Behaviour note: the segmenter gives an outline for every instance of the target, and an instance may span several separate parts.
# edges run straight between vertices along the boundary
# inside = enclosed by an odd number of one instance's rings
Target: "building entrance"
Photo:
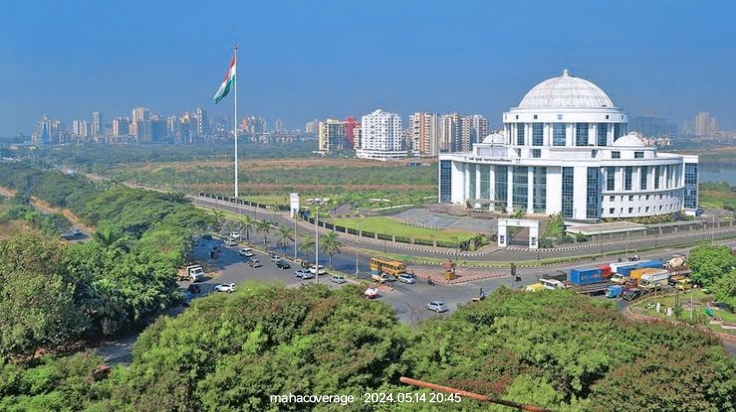
[[[509,245],[508,232],[507,228],[510,226],[513,227],[525,227],[529,228],[529,249],[538,249],[539,247],[538,241],[539,233],[539,221],[528,219],[498,219],[498,234],[497,238],[499,247],[505,247]]]

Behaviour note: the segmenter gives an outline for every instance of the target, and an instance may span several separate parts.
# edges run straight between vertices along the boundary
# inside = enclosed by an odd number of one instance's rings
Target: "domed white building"
[[[490,210],[513,212],[522,210],[528,214],[552,214],[561,212],[566,220],[598,220],[604,218],[623,218],[658,215],[679,212],[693,214],[698,205],[698,156],[658,153],[656,147],[646,146],[636,134],[627,134],[627,115],[597,86],[589,81],[572,76],[565,70],[561,76],[543,81],[530,90],[516,107],[503,114],[504,132],[490,135],[480,143],[474,144],[471,152],[444,153],[439,155],[439,201],[443,203],[482,205]]]

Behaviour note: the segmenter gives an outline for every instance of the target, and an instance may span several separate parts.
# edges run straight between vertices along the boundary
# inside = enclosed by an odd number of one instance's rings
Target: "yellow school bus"
[[[396,278],[399,274],[406,273],[406,264],[400,261],[393,260],[384,258],[373,257],[370,261],[370,269],[372,275],[380,275],[381,273],[385,273]]]

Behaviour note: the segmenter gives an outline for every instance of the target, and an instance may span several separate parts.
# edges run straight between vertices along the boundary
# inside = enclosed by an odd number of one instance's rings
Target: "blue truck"
[[[573,285],[573,289],[578,293],[591,295],[604,293],[607,289],[608,285],[608,281],[611,276],[611,268],[607,263],[593,268],[577,269],[570,270],[569,275],[569,282]]]
[[[623,294],[623,286],[619,285],[610,285],[606,290],[606,295],[604,295],[608,298],[614,298],[621,297]]]

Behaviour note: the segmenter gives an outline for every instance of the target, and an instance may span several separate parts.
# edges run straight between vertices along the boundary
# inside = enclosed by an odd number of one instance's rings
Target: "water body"
[[[700,171],[700,182],[713,182],[717,183],[722,182],[726,182],[730,185],[735,186],[736,184],[736,171],[732,170],[727,170],[723,171],[715,172],[710,172]]]

